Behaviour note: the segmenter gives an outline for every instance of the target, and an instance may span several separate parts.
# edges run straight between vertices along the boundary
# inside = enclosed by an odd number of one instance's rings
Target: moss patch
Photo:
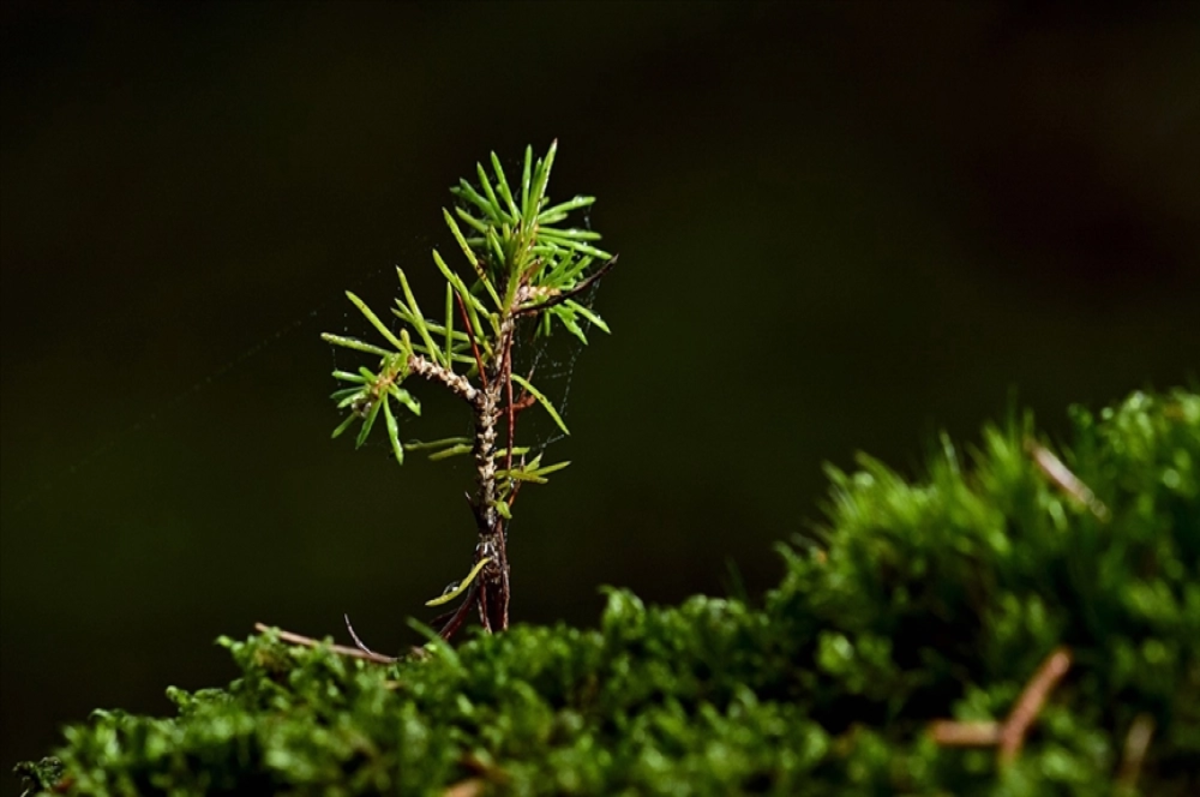
[[[383,667],[282,643],[274,633],[222,641],[242,672],[226,689],[167,692],[179,709],[170,719],[98,710],[87,723],[69,727],[57,758],[18,767],[32,789],[86,795],[276,793],[345,795],[448,792],[456,794],[731,794],[981,793],[1014,794],[1196,793],[1200,742],[1200,396],[1178,390],[1158,397],[1139,393],[1098,415],[1073,409],[1074,439],[1056,454],[1092,495],[1055,480],[1038,461],[1030,419],[985,429],[980,447],[963,454],[945,440],[918,484],[865,457],[856,473],[833,472],[827,524],[814,539],[781,547],[787,573],[760,603],[697,596],[676,607],[648,607],[627,591],[613,590],[597,630],[519,625],[497,636],[476,635],[457,648],[431,643],[428,656]],[[1072,667],[1040,708],[1012,765],[1001,765],[995,747],[943,747],[928,732],[935,719],[1003,722],[1042,661],[1063,645],[1071,652]],[[1129,740],[1131,728],[1151,731],[1143,757]]]

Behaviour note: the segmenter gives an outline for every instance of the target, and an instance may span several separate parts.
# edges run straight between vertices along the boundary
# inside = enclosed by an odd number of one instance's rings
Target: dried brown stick
[[[1127,733],[1121,765],[1117,777],[1117,783],[1127,789],[1132,790],[1136,785],[1149,744],[1155,728],[1155,722],[1152,716],[1146,713],[1141,713],[1135,717]]]
[[[274,628],[258,621],[254,626],[255,630],[261,633],[276,632],[280,640],[296,645],[315,648],[326,645],[325,641]],[[330,651],[339,655],[385,664],[395,662],[396,659],[366,650],[335,644],[328,644]]]
[[[484,792],[485,782],[479,778],[470,778],[458,782],[448,787],[443,793],[442,797],[476,797]]]
[[[343,616],[348,631],[357,648],[364,653],[392,662],[399,661],[398,657],[389,657],[376,652],[371,649],[360,639],[355,631],[348,615],[345,612]]]
[[[611,259],[585,279],[568,290],[557,294],[545,301],[535,304],[522,306],[515,309],[514,315],[519,315],[538,312],[566,301],[583,292],[600,279],[616,264],[618,256],[614,255]]]
[[[503,370],[503,377],[505,385],[507,405],[506,409],[507,431],[505,465],[510,481],[512,478],[512,463],[515,429],[515,423],[516,415],[513,400],[512,357],[512,340],[511,335],[506,343]]]
[[[1029,728],[1040,712],[1053,688],[1069,669],[1071,662],[1070,652],[1064,647],[1059,647],[1040,666],[1021,693],[1005,722],[937,720],[929,726],[929,734],[939,744],[949,746],[999,746],[998,758],[1002,765],[1010,765],[1020,751]]]
[[[486,374],[470,320],[468,316],[465,304],[461,296],[455,291],[455,296],[473,352],[479,374],[482,387],[485,391],[488,386]]]
[[[1003,725],[994,721],[978,721],[974,722],[945,720],[937,720],[930,725],[929,732],[936,743],[945,746],[990,746],[1000,743]]]
[[[479,602],[480,597],[478,581],[469,590],[466,597],[438,633],[444,640],[449,640],[464,623],[471,609]]]
[[[1107,520],[1109,515],[1108,508],[1095,496],[1094,492],[1057,457],[1049,450],[1032,439],[1027,439],[1024,446],[1042,473],[1064,492],[1084,505],[1100,520]]]
[[[1064,647],[1059,647],[1041,665],[1023,691],[1009,716],[1003,725],[1000,741],[999,760],[1002,765],[1010,764],[1016,757],[1020,750],[1029,727],[1040,712],[1049,694],[1069,669],[1071,662],[1070,652]]]

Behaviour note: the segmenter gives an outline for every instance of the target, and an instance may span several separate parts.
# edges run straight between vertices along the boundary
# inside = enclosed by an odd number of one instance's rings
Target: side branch
[[[472,386],[469,380],[465,377],[433,363],[419,355],[414,354],[409,357],[408,364],[410,372],[429,380],[447,386],[451,391],[471,404],[475,404],[481,394],[479,390]]]
[[[1050,692],[1067,672],[1071,663],[1071,656],[1066,648],[1059,648],[1053,652],[1049,658],[1045,660],[1021,694],[1014,708],[1008,718],[1001,733],[999,759],[1001,764],[1009,764],[1014,761],[1022,746],[1028,729],[1041,710]]]
[[[615,255],[592,274],[572,288],[555,295],[545,301],[539,303],[519,306],[513,311],[513,315],[517,316],[530,313],[536,313],[564,302],[580,294],[589,288],[605,275],[616,264],[619,255]]]
[[[1051,691],[1067,672],[1071,664],[1071,653],[1063,646],[1053,652],[1039,667],[1020,695],[1005,722],[968,722],[949,720],[939,720],[932,723],[929,729],[930,736],[939,744],[949,746],[998,746],[998,761],[1004,767],[1016,759],[1031,725],[1042,709]]]
[[[287,631],[272,628],[260,622],[254,625],[255,630],[264,634],[274,630],[276,631],[280,641],[295,645],[314,648],[318,648],[327,645],[324,641]],[[383,664],[395,663],[398,659],[369,651],[336,644],[328,644],[328,649],[335,654]]]

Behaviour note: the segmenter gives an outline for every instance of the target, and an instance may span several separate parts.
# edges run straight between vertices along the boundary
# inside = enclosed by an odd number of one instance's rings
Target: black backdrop
[[[245,634],[256,620],[340,638],[343,610],[376,647],[394,650],[414,637],[402,621],[469,564],[473,529],[460,495],[471,477],[466,464],[389,464],[385,450],[329,441],[333,359],[320,331],[367,332],[340,293],[349,286],[380,308],[394,295],[394,264],[404,264],[429,307],[442,298],[428,250],[450,243],[439,218],[447,187],[493,149],[512,165],[526,145],[561,140],[552,195],[597,194],[591,221],[622,259],[596,300],[615,335],[596,335],[575,369],[567,415],[574,434],[549,453],[575,462],[550,485],[523,494],[511,542],[517,620],[595,622],[602,583],[628,586],[656,602],[725,589],[733,560],[753,595],[780,573],[771,545],[819,520],[823,461],[846,466],[864,449],[914,474],[936,429],[969,440],[983,420],[1001,416],[1013,389],[1051,431],[1064,429],[1067,403],[1103,404],[1135,388],[1183,383],[1197,373],[1200,233],[1200,39],[1195,5],[1131,4],[1126,11],[1079,17],[1026,4],[522,4],[152,5],[5,3],[3,10],[2,305],[1,767],[48,749],[58,724],[99,706],[165,712],[164,687],[221,685],[233,670],[213,638]],[[465,418],[431,397],[413,437],[461,433]]]

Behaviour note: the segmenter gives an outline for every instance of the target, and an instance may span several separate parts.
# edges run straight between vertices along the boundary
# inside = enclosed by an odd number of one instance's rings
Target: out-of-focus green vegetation
[[[782,549],[786,576],[761,602],[696,596],[677,607],[649,607],[628,591],[612,590],[598,630],[520,625],[503,634],[477,636],[456,649],[435,641],[426,655],[383,667],[281,642],[275,631],[238,641],[222,639],[243,673],[225,689],[168,692],[179,713],[167,719],[100,710],[86,723],[69,727],[56,759],[19,767],[37,789],[70,794],[431,793],[457,786],[456,794],[660,794],[797,793],[1194,794],[1200,757],[1200,395],[1179,390],[1157,396],[1138,393],[1098,415],[1073,409],[1073,438],[1062,449],[1038,440],[1029,415],[985,430],[979,446],[961,451],[944,439],[917,484],[865,456],[854,474],[833,470],[826,526]],[[942,746],[928,731],[938,719],[1004,723],[1042,661],[1065,646],[1072,666],[1039,707],[1013,763],[1003,765],[995,748]]]

